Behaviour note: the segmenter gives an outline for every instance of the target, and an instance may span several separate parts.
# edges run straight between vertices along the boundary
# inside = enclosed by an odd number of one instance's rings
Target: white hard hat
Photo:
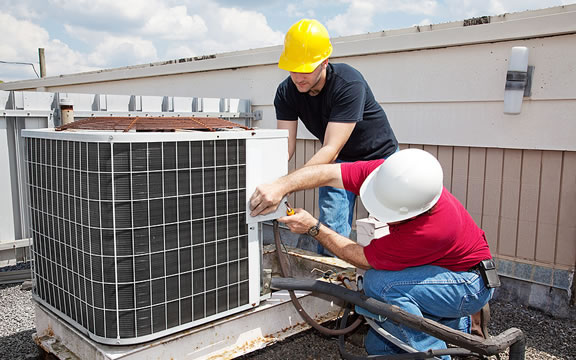
[[[399,151],[392,155],[366,178],[360,189],[360,198],[368,212],[382,222],[393,222],[405,220],[421,214],[427,211],[435,205],[440,197],[443,187],[443,174],[441,166],[437,159],[428,152],[418,149],[407,149]]]

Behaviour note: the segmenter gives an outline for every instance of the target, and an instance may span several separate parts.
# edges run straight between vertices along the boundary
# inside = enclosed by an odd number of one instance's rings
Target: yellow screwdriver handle
[[[291,207],[287,201],[285,201],[285,204],[287,208],[286,210],[286,214],[289,216],[291,216],[295,214],[295,212],[293,208]]]

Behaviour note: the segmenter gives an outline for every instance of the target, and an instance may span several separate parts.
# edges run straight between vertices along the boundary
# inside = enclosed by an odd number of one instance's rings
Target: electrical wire
[[[38,73],[35,68],[33,63],[19,62],[4,61],[0,60],[0,63],[7,64],[24,65],[28,65],[32,66],[33,69],[38,78],[40,78],[39,74]]]

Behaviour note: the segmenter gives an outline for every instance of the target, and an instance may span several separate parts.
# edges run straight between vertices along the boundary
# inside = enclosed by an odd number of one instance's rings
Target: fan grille
[[[242,139],[116,143],[27,138],[27,164],[29,175],[30,207],[32,225],[34,270],[36,282],[35,295],[43,302],[66,316],[67,320],[102,339],[131,339],[159,333],[184,325],[191,325],[203,319],[247,304],[249,300],[248,251],[248,233],[244,203],[246,196],[246,140]]]

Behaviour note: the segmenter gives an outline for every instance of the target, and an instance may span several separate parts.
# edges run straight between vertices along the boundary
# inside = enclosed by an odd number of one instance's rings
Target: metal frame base
[[[94,360],[137,359],[199,359],[234,358],[265,347],[294,335],[309,328],[293,307],[287,291],[276,291],[256,308],[153,341],[136,345],[107,345],[96,343],[70,325],[60,319],[41,304],[36,303],[36,332],[33,336],[34,340],[43,350],[59,359],[90,359]],[[305,308],[317,321],[322,322],[336,319],[341,307],[332,301],[309,295],[307,291],[296,291],[297,295]]]

